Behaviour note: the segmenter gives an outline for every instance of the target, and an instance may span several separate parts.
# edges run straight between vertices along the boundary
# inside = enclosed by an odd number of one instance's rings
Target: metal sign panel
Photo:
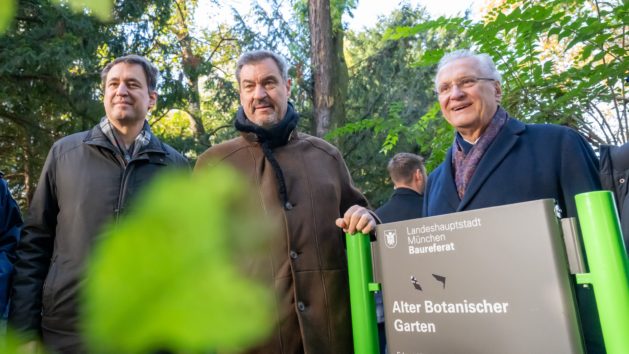
[[[385,322],[389,354],[476,353],[480,354],[583,353],[583,346],[568,266],[559,223],[554,213],[554,202],[550,200],[535,201],[386,224],[377,226],[378,267],[381,277],[385,310]]]

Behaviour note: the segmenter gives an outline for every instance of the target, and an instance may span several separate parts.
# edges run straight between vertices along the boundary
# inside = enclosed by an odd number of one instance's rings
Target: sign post
[[[547,199],[385,224],[377,226],[378,248],[377,267],[381,273],[388,347],[390,353],[420,354],[443,353],[526,354],[535,352],[562,353],[585,353],[574,297],[574,278],[570,273],[561,227],[555,213],[553,200]],[[607,354],[624,354],[629,352],[629,265],[611,192],[600,191],[576,195],[576,203],[589,272],[576,274],[576,283],[593,285]],[[379,351],[375,306],[372,291],[380,290],[380,284],[374,284],[369,235],[359,234],[346,234],[353,339],[356,354],[375,354]]]
[[[373,274],[371,256],[370,240],[369,236],[361,233],[351,234],[347,233],[346,238],[348,265],[350,296],[351,313],[353,333],[354,351],[355,354],[377,354],[379,351],[375,303],[374,296],[370,291],[375,289],[375,284],[372,283],[373,279]]]
[[[589,273],[577,274],[577,283],[583,284],[587,283],[593,285],[606,350],[608,354],[618,354],[629,353],[629,266],[612,194],[608,191],[597,191],[580,194],[575,197],[584,246],[588,265]]]

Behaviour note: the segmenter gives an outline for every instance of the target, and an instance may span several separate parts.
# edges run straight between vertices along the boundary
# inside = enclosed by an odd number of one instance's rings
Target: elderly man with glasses
[[[588,143],[575,131],[569,128],[550,124],[526,124],[512,117],[499,105],[502,93],[500,75],[489,55],[460,50],[444,56],[439,64],[435,80],[436,90],[443,115],[456,131],[452,146],[448,151],[445,161],[430,174],[424,198],[424,217],[547,198],[555,199],[563,217],[577,216],[574,195],[600,189],[597,158]],[[577,293],[588,353],[604,353],[601,335],[591,289],[578,288]]]

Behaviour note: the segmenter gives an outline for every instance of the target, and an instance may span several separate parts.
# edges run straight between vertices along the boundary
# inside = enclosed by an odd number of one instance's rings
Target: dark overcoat
[[[273,154],[282,170],[287,190],[288,200],[293,207],[285,210],[279,200],[276,174],[254,135],[250,133],[212,147],[199,157],[195,170],[219,164],[226,164],[234,167],[245,175],[253,184],[260,204],[270,219],[279,220],[282,230],[273,237],[267,259],[256,271],[269,282],[275,291],[277,318],[275,329],[267,341],[247,353],[313,353],[353,353],[346,252],[342,230],[335,225],[335,220],[354,204],[367,206],[367,201],[354,186],[345,163],[339,151],[324,140],[305,134],[293,132],[287,144],[273,149]]]
[[[600,172],[602,187],[613,192],[620,220],[622,232],[626,249],[629,253],[629,143],[625,143],[624,145],[620,146],[601,145],[599,150],[601,166]]]
[[[386,223],[419,218],[422,216],[423,197],[420,193],[408,188],[400,187],[402,188],[396,188],[388,201],[375,211],[376,213],[382,222],[382,223]]]
[[[438,166],[429,176],[424,200],[424,216],[431,216],[547,198],[554,198],[562,211],[562,216],[576,216],[575,194],[601,189],[598,173],[598,161],[591,147],[577,132],[562,126],[542,124],[525,124],[510,117],[480,161],[462,200],[458,196],[453,176],[452,159],[452,147],[448,150],[445,162]]]
[[[60,353],[78,353],[84,350],[79,328],[78,298],[79,288],[83,281],[83,270],[96,238],[106,224],[118,218],[143,186],[169,166],[188,167],[187,160],[175,150],[152,135],[149,144],[141,148],[129,163],[125,165],[122,157],[97,125],[91,130],[70,135],[55,142],[46,159],[17,248],[17,256],[9,316],[9,323],[13,329],[25,335],[41,332],[43,342],[48,350]]]
[[[591,147],[578,133],[566,127],[543,124],[526,124],[509,117],[507,121],[481,159],[461,201],[456,190],[452,165],[452,147],[448,151],[445,161],[430,174],[424,198],[424,216],[430,216],[548,198],[554,198],[561,209],[563,217],[577,216],[574,195],[601,189],[598,173],[598,160]],[[587,289],[578,287],[577,294],[588,353],[604,353],[601,334],[591,288]]]

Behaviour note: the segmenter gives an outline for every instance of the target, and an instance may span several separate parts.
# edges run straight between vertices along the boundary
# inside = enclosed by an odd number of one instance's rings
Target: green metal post
[[[629,353],[629,263],[623,242],[613,197],[610,191],[598,191],[580,194],[575,197],[578,214],[589,271],[587,274],[577,274],[577,283],[592,283],[595,295],[607,354],[624,354]]]
[[[377,354],[379,350],[375,302],[373,294],[370,291],[370,283],[372,284],[373,275],[370,248],[370,240],[369,236],[361,233],[352,234],[346,233],[346,239],[349,277],[350,298],[354,348],[355,354]]]

